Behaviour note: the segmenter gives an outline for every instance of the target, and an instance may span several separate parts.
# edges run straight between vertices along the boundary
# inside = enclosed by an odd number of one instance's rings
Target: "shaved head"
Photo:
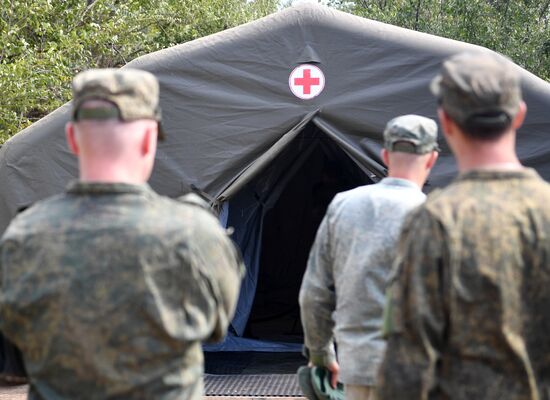
[[[438,152],[434,150],[424,154],[419,154],[397,151],[389,151],[386,149],[382,149],[382,157],[388,169],[388,176],[393,177],[407,179],[415,183],[421,188],[422,188],[430,172],[438,157]]]
[[[394,168],[398,169],[423,168],[426,160],[431,156],[431,152],[426,154],[418,154],[402,152],[388,152],[389,164]]]
[[[140,120],[122,123],[116,120],[98,121],[85,121],[79,122],[74,125],[77,139],[80,145],[80,153],[95,157],[113,161],[117,160],[118,158],[132,156],[132,154],[138,154],[141,144],[148,129],[155,129],[157,122],[152,120]]]
[[[113,118],[101,120],[88,119],[67,123],[67,137],[71,150],[78,156],[82,180],[111,180],[138,183],[147,181],[152,170],[156,148],[156,140],[158,133],[158,122],[151,119],[143,119],[125,122]],[[80,107],[86,109],[110,108],[115,106],[109,102],[98,100],[89,100]]]

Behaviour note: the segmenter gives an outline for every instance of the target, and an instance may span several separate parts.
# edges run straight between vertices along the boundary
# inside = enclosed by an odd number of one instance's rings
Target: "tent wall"
[[[315,112],[315,123],[339,134],[340,145],[363,168],[376,174],[372,157],[360,147],[365,138],[381,145],[383,128],[387,121],[400,114],[415,113],[436,118],[436,102],[427,87],[445,57],[463,51],[488,51],[475,46],[379,23],[320,6],[304,4],[283,10],[260,20],[207,37],[144,56],[130,62],[127,66],[150,71],[158,77],[161,87],[161,104],[167,140],[160,144],[151,185],[159,193],[173,197],[180,196],[193,186],[214,198],[226,189],[307,115]],[[19,207],[60,192],[77,173],[77,161],[66,149],[63,129],[70,116],[69,103],[13,137],[0,150],[0,232],[4,229]],[[524,94],[529,110],[524,126],[519,133],[517,147],[520,158],[527,166],[535,167],[544,178],[550,179],[550,141],[546,140],[550,117],[550,84],[517,67],[521,76]],[[302,100],[294,96],[288,86],[289,75],[296,66],[305,62],[314,63],[324,72],[326,84],[322,94],[310,100]],[[448,149],[441,140],[443,150],[431,177],[433,186],[443,186],[456,175],[456,167]]]

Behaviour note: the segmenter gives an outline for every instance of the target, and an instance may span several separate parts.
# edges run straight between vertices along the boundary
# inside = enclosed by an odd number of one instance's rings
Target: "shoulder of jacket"
[[[198,195],[194,193],[188,193],[175,199],[179,203],[199,208],[207,211],[213,215],[213,211],[208,202]]]

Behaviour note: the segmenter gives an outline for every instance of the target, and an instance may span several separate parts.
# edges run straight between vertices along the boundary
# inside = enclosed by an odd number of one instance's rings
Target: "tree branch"
[[[550,0],[547,0],[546,4],[542,7],[539,17],[539,21],[540,21],[544,18],[546,21],[547,19],[545,16],[550,6]]]
[[[416,9],[416,15],[415,19],[414,30],[418,31],[418,27],[419,19],[420,12],[421,0],[418,0],[417,6]]]

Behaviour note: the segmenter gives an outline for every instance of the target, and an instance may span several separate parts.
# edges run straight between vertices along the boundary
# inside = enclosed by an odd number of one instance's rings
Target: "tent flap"
[[[297,124],[286,133],[272,146],[251,164],[231,183],[217,196],[217,201],[222,202],[228,200],[246,184],[271,163],[275,157],[288,146],[296,136],[311,119],[317,114],[318,110],[309,113]]]
[[[320,118],[317,117],[312,120],[321,130],[330,137],[359,165],[365,170],[374,181],[377,181],[387,175],[387,169],[368,155],[358,149],[346,140],[347,135],[346,135]]]

